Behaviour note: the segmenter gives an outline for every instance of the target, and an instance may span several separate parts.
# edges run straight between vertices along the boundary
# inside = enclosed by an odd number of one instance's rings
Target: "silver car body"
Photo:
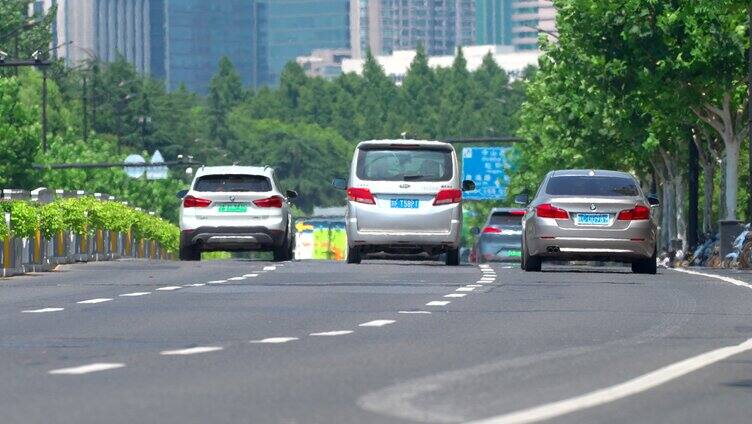
[[[523,221],[523,248],[531,257],[567,260],[596,260],[626,262],[650,258],[655,254],[657,227],[652,209],[635,178],[630,174],[622,172],[594,170],[567,170],[551,172],[546,176],[535,197],[527,208]],[[550,194],[546,191],[550,181],[557,177],[596,178],[601,177],[627,178],[633,182],[637,192],[632,195],[560,195]],[[649,219],[639,220],[617,220],[619,213],[636,207],[637,204],[651,209]],[[537,207],[543,204],[548,204],[567,211],[569,217],[565,219],[545,218],[538,216]],[[578,223],[579,214],[608,214],[607,222],[595,225]]]
[[[187,245],[200,245],[202,250],[253,250],[278,246],[287,238],[291,238],[291,211],[285,194],[279,188],[273,169],[269,167],[230,166],[199,167],[185,198],[190,196],[211,201],[211,205],[204,207],[186,207],[181,203],[179,221],[183,242]],[[196,184],[203,176],[224,175],[257,176],[266,178],[270,181],[269,190],[257,191],[201,191]],[[259,207],[253,202],[277,196],[283,198],[281,207]],[[245,211],[239,212],[224,212],[219,209],[233,205],[244,207]]]
[[[368,189],[372,194],[376,204],[369,204],[348,200],[346,211],[346,228],[349,247],[358,247],[362,252],[413,253],[421,252],[440,253],[449,248],[454,249],[458,248],[460,243],[462,219],[462,210],[461,201],[439,205],[433,205],[439,191],[447,189],[461,190],[458,163],[454,149],[450,144],[433,141],[413,140],[374,140],[361,142],[355,149],[347,187]],[[358,173],[358,162],[360,155],[369,150],[385,149],[430,150],[446,152],[451,155],[451,169],[447,178],[437,181],[374,180],[363,178]],[[417,208],[393,208],[392,201],[398,199],[418,200]]]

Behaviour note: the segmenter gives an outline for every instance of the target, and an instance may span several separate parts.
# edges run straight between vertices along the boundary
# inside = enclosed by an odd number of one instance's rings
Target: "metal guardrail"
[[[129,231],[125,233],[109,231],[101,228],[95,228],[82,235],[71,231],[62,231],[48,239],[39,231],[32,237],[8,237],[0,241],[0,277],[4,277],[32,272],[50,271],[60,264],[95,261],[103,261],[126,258],[170,259],[171,255],[167,254],[156,241],[137,238]],[[0,201],[21,200],[48,204],[58,198],[75,198],[87,195],[86,191],[50,190],[43,187],[32,191],[9,189],[1,189]],[[92,193],[96,199],[116,201],[115,197],[100,193]]]

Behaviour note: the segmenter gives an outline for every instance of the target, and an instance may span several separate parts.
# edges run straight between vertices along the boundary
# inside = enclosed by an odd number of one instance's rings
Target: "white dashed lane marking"
[[[113,369],[120,368],[125,366],[125,364],[119,363],[94,363],[75,367],[63,368],[49,371],[49,374],[64,375],[77,375]]]
[[[431,301],[426,304],[426,306],[445,306],[452,302],[448,301]]]
[[[48,307],[46,308],[37,309],[29,310],[23,310],[22,313],[41,313],[54,312],[63,311],[64,309],[65,308],[55,307]]]
[[[308,335],[313,336],[334,336],[345,335],[353,333],[353,331],[349,330],[340,330],[338,331],[333,331],[323,332],[311,333]]]
[[[296,337],[270,337],[272,338],[268,338],[257,340],[253,340],[249,342],[251,343],[262,344],[262,343],[269,344],[275,344],[286,343],[292,341],[298,340],[298,338]]]
[[[90,299],[77,302],[79,304],[94,304],[106,302],[114,300],[111,298],[93,298],[95,299]]]
[[[227,280],[216,280],[212,281],[208,281],[207,284],[219,284],[227,282]]]
[[[473,287],[477,288],[479,287],[483,287],[483,285],[481,284],[469,284],[465,287]]]
[[[276,266],[265,266],[263,269],[263,271],[272,271],[276,270]]]
[[[259,275],[257,274],[246,274],[242,276],[248,278],[256,277]]]
[[[131,292],[133,293],[128,293],[120,294],[119,297],[135,297],[147,295],[151,293],[152,292]]]
[[[177,290],[183,287],[179,286],[164,286],[166,287],[162,287],[155,289],[158,291],[170,291]]]
[[[223,350],[223,348],[218,346],[199,346],[190,348],[174,350],[168,350],[160,352],[161,355],[189,355],[196,354],[205,353]]]
[[[417,310],[409,311],[401,310],[403,311],[398,311],[399,314],[431,314],[431,312],[429,311]]]
[[[193,283],[195,284],[190,284],[183,286],[186,287],[201,287],[207,285],[204,283]]]
[[[442,297],[449,298],[461,298],[466,296],[466,294],[458,293],[452,293],[445,295]]]
[[[232,277],[227,279],[229,280],[227,281],[240,281],[245,279],[247,277]]]
[[[381,320],[375,320],[359,324],[360,327],[380,327],[391,324],[395,322],[395,320],[389,320],[383,319]]]
[[[456,291],[463,292],[471,292],[475,290],[475,287],[461,287],[457,289],[456,290]]]

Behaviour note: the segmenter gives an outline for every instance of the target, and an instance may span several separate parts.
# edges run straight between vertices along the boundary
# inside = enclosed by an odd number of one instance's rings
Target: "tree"
[[[224,56],[220,59],[218,73],[211,79],[208,99],[209,113],[211,119],[209,123],[209,136],[213,139],[219,141],[221,146],[226,146],[230,135],[226,120],[229,112],[233,107],[240,103],[243,98],[244,93],[241,79],[228,57]]]
[[[33,162],[39,147],[39,139],[40,125],[34,110],[21,102],[19,81],[15,78],[0,78],[0,158],[0,186],[5,187],[31,188],[35,184],[34,176],[35,172],[31,166]]]
[[[437,108],[440,98],[436,76],[433,70],[429,67],[427,54],[423,46],[419,44],[416,50],[416,54],[406,74],[400,91],[401,113],[404,117],[404,129],[409,137],[424,138],[435,136],[436,128],[438,123]]]

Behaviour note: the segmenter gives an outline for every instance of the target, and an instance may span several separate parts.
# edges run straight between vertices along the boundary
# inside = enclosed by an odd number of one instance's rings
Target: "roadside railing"
[[[137,236],[133,228],[117,231],[100,227],[84,227],[83,231],[64,229],[56,231],[52,234],[45,236],[40,224],[31,234],[17,235],[12,225],[13,217],[6,206],[15,201],[22,201],[34,206],[39,206],[51,203],[59,199],[79,199],[90,196],[100,202],[117,202],[114,196],[100,193],[87,193],[83,191],[51,190],[43,188],[30,191],[3,188],[0,198],[0,206],[4,227],[0,233],[0,262],[2,266],[0,276],[4,277],[32,272],[50,271],[58,265],[78,262],[103,261],[126,258],[173,259],[173,255],[158,241],[153,239]],[[127,206],[127,202],[120,203]],[[138,207],[134,211],[141,211]]]

